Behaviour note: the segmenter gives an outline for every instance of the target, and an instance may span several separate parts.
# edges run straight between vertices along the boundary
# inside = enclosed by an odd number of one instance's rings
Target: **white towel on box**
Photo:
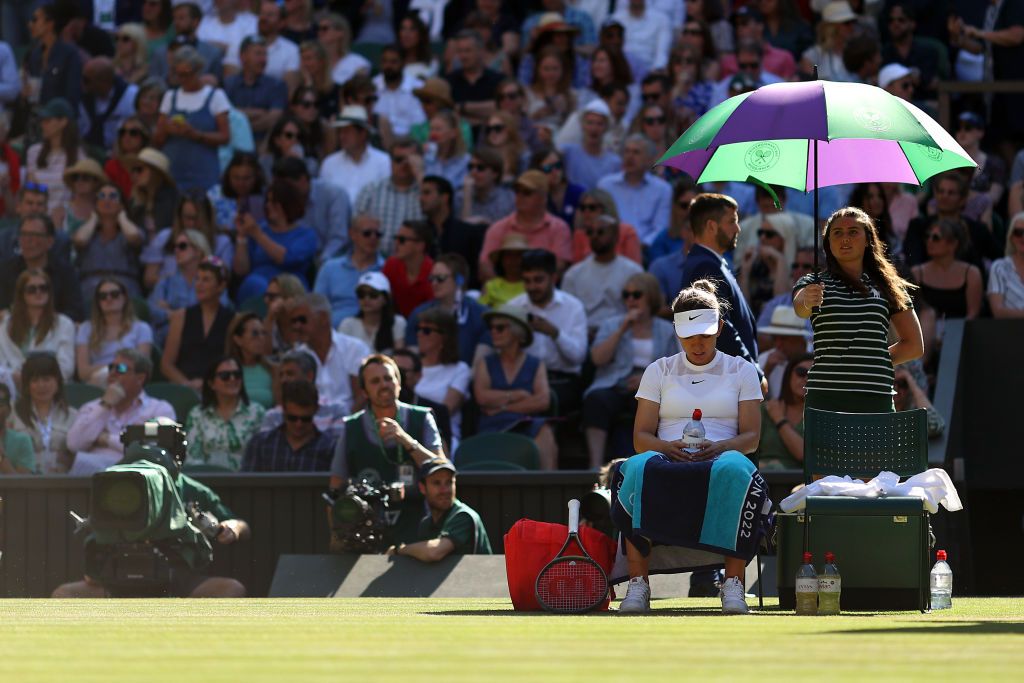
[[[926,509],[931,513],[936,513],[940,504],[951,512],[963,509],[958,493],[948,474],[942,469],[934,468],[908,478],[905,482],[900,483],[899,476],[891,472],[882,472],[867,483],[850,477],[828,476],[803,487],[780,502],[780,508],[785,512],[791,512],[805,508],[807,496],[846,496],[872,498],[888,496],[909,496],[921,498]]]

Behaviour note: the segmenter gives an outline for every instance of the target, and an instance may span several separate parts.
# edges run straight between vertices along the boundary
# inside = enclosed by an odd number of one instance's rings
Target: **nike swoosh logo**
[[[691,380],[691,384],[695,384],[704,382],[705,380],[703,379],[698,381],[696,380]]]
[[[700,317],[699,313],[697,316],[692,316],[687,319],[691,321],[693,320]]]

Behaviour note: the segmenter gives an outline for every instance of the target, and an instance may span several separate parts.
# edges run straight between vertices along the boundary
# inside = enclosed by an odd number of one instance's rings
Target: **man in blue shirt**
[[[748,360],[756,366],[758,354],[755,318],[736,280],[722,255],[735,246],[740,231],[736,201],[725,195],[704,193],[697,196],[690,205],[690,224],[695,240],[683,265],[683,275],[680,286],[683,290],[702,278],[715,281],[718,299],[728,302],[729,308],[716,347],[725,353]]]
[[[643,245],[649,246],[661,230],[669,225],[672,197],[672,187],[668,182],[648,172],[657,152],[653,143],[641,134],[633,134],[626,138],[623,148],[621,172],[605,176],[598,183],[598,188],[609,192],[615,201],[622,221],[633,225]]]
[[[263,139],[280,117],[288,101],[287,87],[283,81],[265,74],[267,63],[267,47],[265,39],[258,35],[247,36],[242,42],[239,55],[242,68],[240,72],[225,79],[224,89],[233,105],[245,114],[249,120],[256,141]]]
[[[311,178],[304,160],[291,156],[286,156],[274,162],[272,169],[273,177],[287,180],[293,183],[305,197],[306,212],[299,222],[313,228],[317,234],[319,250],[317,260],[321,263],[340,255],[348,249],[349,245],[348,235],[351,216],[351,206],[348,194],[343,188],[322,178]]]
[[[332,327],[336,327],[346,317],[354,316],[359,310],[358,300],[355,294],[356,286],[360,276],[367,272],[380,270],[385,260],[379,251],[381,235],[379,219],[368,215],[361,215],[354,219],[349,230],[351,250],[340,256],[326,261],[318,272],[313,291],[326,297],[331,302],[332,316]]]

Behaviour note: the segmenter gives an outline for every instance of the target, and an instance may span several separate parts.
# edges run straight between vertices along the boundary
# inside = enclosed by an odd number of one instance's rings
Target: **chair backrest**
[[[538,470],[540,466],[540,456],[538,448],[532,439],[523,435],[514,433],[499,432],[479,434],[461,441],[453,459],[456,466],[460,471],[477,469],[478,464],[484,465],[481,469],[494,470],[496,462],[514,465],[517,470]]]
[[[193,474],[214,473],[230,473],[235,471],[229,468],[219,465],[204,463],[190,463],[186,462],[182,468],[182,472],[189,475]]]
[[[104,394],[104,389],[90,384],[71,382],[64,384],[64,392],[67,403],[72,407],[79,408],[90,401],[98,399]]]
[[[246,313],[251,312],[257,314],[260,318],[264,318],[267,313],[267,307],[266,302],[262,294],[258,294],[248,298],[242,302],[239,308],[239,313]]]
[[[140,297],[132,297],[131,302],[132,303],[135,315],[139,320],[148,324],[152,322],[151,317],[151,310],[148,301]]]
[[[188,414],[192,407],[200,403],[200,395],[190,387],[166,382],[153,382],[145,386],[146,393],[152,397],[166,401],[171,404],[175,411],[178,423],[184,424]]]
[[[882,471],[894,472],[901,477],[913,476],[927,469],[927,411],[920,409],[890,413],[841,413],[805,408],[804,427],[804,472],[806,481],[810,482],[815,475],[847,475],[858,478],[872,478]]]

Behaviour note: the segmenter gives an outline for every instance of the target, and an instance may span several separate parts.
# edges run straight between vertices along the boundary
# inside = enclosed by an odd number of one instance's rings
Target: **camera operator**
[[[437,562],[452,554],[492,554],[492,550],[483,524],[477,512],[456,498],[456,469],[448,459],[436,458],[424,462],[420,468],[419,490],[425,497],[429,513],[420,521],[416,543],[399,543],[388,548],[387,554],[410,556],[424,562]]]
[[[401,388],[399,370],[394,360],[384,354],[372,354],[364,359],[359,367],[358,384],[368,402],[367,408],[347,417],[338,438],[331,469],[330,488],[335,491],[341,490],[349,479],[356,482],[366,480],[374,484],[387,484],[398,482],[404,485],[404,497],[398,507],[399,513],[389,529],[387,543],[409,542],[415,539],[417,525],[423,512],[423,497],[415,487],[417,470],[424,462],[443,455],[441,439],[433,416],[429,409],[400,402],[397,398]]]
[[[228,545],[250,537],[250,528],[245,521],[235,518],[234,514],[212,489],[180,472],[185,452],[183,446],[179,453],[172,453],[172,461],[168,466],[163,462],[156,463],[166,466],[186,510],[193,504],[199,510],[220,520],[215,532],[216,543]],[[171,597],[211,598],[240,598],[246,596],[246,589],[240,582],[232,578],[207,576],[172,559],[173,572],[165,594]],[[110,597],[110,593],[97,578],[85,575],[83,580],[64,584],[53,590],[52,598],[99,598]],[[128,463],[127,459],[118,464]],[[121,592],[117,597],[125,597]]]

